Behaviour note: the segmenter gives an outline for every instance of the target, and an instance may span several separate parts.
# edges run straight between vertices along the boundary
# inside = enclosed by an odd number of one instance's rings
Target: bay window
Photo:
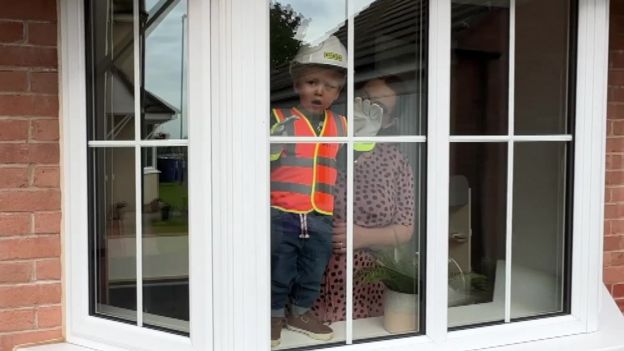
[[[63,98],[67,208],[68,340],[98,349],[191,350],[347,349],[351,350],[476,349],[596,331],[601,272],[600,251],[606,72],[607,0],[469,0],[413,1],[391,0],[300,1],[194,0],[73,0],[61,5],[65,94]],[[300,249],[323,236],[309,261],[293,258],[285,284],[276,277],[282,267],[275,250],[286,237]],[[290,319],[305,313],[323,326],[320,339]],[[276,280],[284,290],[283,314],[275,314]],[[291,291],[306,288],[309,303]],[[278,340],[272,336],[276,315],[279,321]],[[301,278],[314,269],[312,282]],[[315,233],[318,218],[325,228]]]

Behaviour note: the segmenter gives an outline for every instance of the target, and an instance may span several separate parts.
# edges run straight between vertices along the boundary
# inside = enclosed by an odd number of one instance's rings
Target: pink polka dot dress
[[[408,161],[394,144],[378,143],[373,150],[359,155],[354,164],[354,224],[364,227],[377,228],[397,224],[413,226],[415,218],[414,176]],[[323,321],[339,321],[345,319],[346,309],[346,255],[334,255],[330,258],[321,287],[321,293],[312,309],[316,316]],[[383,314],[383,300],[384,286],[380,283],[364,283],[355,278],[362,269],[375,266],[375,258],[367,249],[354,251],[354,270],[353,315],[355,319],[379,316]],[[334,216],[336,221],[346,221],[346,176],[341,174],[336,185],[336,192]]]

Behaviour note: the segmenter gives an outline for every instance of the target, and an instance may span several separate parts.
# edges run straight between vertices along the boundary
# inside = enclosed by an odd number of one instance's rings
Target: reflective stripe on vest
[[[329,215],[333,214],[334,201],[333,190],[337,177],[336,156],[340,146],[338,143],[289,143],[277,160],[271,163],[271,205],[287,212],[306,213],[313,211]],[[326,111],[322,130],[318,136],[305,114],[295,108],[289,110],[273,109],[273,115],[279,123],[292,115],[299,118],[288,124],[288,135],[298,137],[331,136],[344,136],[346,132],[346,120],[343,116],[335,115],[330,111]]]

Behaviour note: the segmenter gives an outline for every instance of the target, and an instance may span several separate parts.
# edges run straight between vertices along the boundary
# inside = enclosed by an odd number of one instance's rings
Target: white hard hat
[[[305,45],[301,47],[291,63],[290,67],[291,75],[295,67],[299,65],[324,65],[346,70],[347,68],[347,51],[338,38],[334,36],[332,36],[315,46],[311,46]]]

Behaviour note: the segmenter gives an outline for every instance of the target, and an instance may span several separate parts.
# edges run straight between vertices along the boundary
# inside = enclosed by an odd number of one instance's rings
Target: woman
[[[414,178],[411,166],[396,145],[388,143],[376,143],[370,151],[356,151],[354,157],[354,278],[360,270],[375,266],[375,259],[368,248],[390,246],[409,241],[414,230],[415,212]],[[342,173],[338,181],[334,217],[333,255],[327,267],[320,297],[312,308],[319,319],[326,321],[345,320],[346,256],[346,176]],[[376,135],[397,135],[396,125],[397,117],[398,95],[403,92],[401,79],[392,76],[370,80],[362,87],[363,99],[367,99],[383,108],[383,116],[380,130]],[[354,279],[353,304],[353,318],[363,318],[383,315],[382,301],[384,286],[380,283],[365,283]]]

